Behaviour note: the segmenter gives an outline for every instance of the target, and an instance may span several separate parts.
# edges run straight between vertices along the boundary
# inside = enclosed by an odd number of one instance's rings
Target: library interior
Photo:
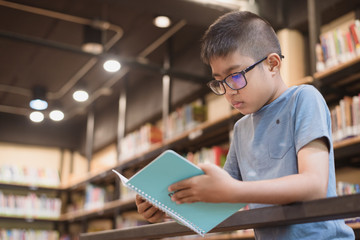
[[[360,12],[360,1],[356,0],[272,0],[78,0],[38,1],[24,0],[0,0],[0,239],[50,240],[131,239],[206,239],[255,239],[253,228],[338,219],[345,219],[345,223],[354,231],[356,239],[360,239]],[[232,139],[234,124],[244,116],[229,104],[224,96],[216,96],[206,84],[213,79],[211,68],[202,62],[200,56],[202,36],[211,24],[221,16],[232,11],[250,11],[268,21],[276,32],[282,51],[281,75],[288,87],[304,84],[314,86],[324,98],[330,113],[335,166],[337,197],[249,210],[246,206],[202,237],[182,225],[167,219],[161,223],[151,224],[138,213],[135,201],[136,193],[123,185],[113,169],[129,179],[167,150],[173,150],[194,164],[209,162],[223,168]]]

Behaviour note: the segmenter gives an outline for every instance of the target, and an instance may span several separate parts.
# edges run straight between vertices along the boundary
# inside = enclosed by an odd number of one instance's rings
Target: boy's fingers
[[[172,192],[177,191],[184,190],[182,189],[188,188],[189,184],[189,180],[188,179],[186,180],[180,181],[173,184],[169,186],[168,191]]]
[[[158,209],[154,207],[149,207],[151,208],[147,208],[146,211],[144,211],[142,215],[143,215],[144,218],[149,220],[150,219],[159,211]]]
[[[137,205],[145,201],[140,195],[136,195],[135,202],[136,200],[136,205]]]
[[[142,202],[138,204],[137,205],[138,213],[142,214],[146,212],[149,209],[153,207],[151,204],[145,201]]]
[[[151,216],[151,217],[147,219],[149,222],[154,223],[158,222],[163,219],[165,214],[162,211],[158,210]]]

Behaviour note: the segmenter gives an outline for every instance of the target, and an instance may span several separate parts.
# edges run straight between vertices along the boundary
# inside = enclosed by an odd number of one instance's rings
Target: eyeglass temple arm
[[[251,70],[258,64],[268,58],[266,57],[264,57],[264,58],[255,63],[247,68],[248,69],[243,70],[244,72],[245,73],[246,73]],[[279,54],[281,60],[284,58],[286,58],[281,54]]]

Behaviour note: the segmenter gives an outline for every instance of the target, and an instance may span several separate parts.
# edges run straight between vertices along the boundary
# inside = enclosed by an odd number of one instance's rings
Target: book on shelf
[[[113,170],[119,177],[123,185],[135,191],[141,196],[155,206],[180,223],[188,227],[197,233],[202,236],[230,216],[247,205],[240,203],[212,203],[198,202],[187,204],[177,204],[171,200],[171,194],[167,188],[172,184],[191,177],[205,174],[200,168],[172,150],[166,150],[150,163],[134,175],[129,180],[115,170]]]
[[[189,152],[183,156],[190,161],[195,164],[204,163],[211,163],[216,165],[220,167],[223,167],[226,159],[226,157],[229,147],[228,145],[224,146],[223,146],[216,145],[209,148],[210,147],[204,147],[199,150],[195,152]]]
[[[104,186],[92,184],[87,184],[86,187],[85,191],[84,208],[86,210],[90,210],[102,208],[104,207],[105,203],[113,200],[114,191],[114,187],[111,185]]]
[[[34,193],[30,193],[24,196],[24,195],[5,194],[3,191],[0,191],[0,216],[22,217],[33,218],[58,218],[61,213],[61,200],[58,198],[50,198],[43,194],[39,195],[39,196]]]
[[[345,63],[359,56],[360,56],[360,20],[355,18],[354,12],[349,12],[351,13],[345,15],[326,25],[322,27],[322,32],[319,37],[320,43],[316,47],[317,65],[317,72],[320,72],[337,65],[341,63]]]
[[[340,100],[338,105],[337,105],[330,110],[332,123],[332,128],[333,140],[336,141],[342,140],[346,138],[360,135],[360,110],[359,95],[352,96],[354,97],[346,96]]]
[[[170,139],[179,135],[185,131],[192,129],[201,123],[205,122],[207,119],[207,107],[203,104],[201,100],[197,100],[190,103],[177,108],[172,112],[171,112],[166,120],[167,121],[166,136],[167,139]]]
[[[337,184],[337,193],[339,196],[346,195],[356,194],[360,193],[360,185],[356,183],[352,183],[340,181],[338,181]]]
[[[58,187],[60,184],[60,179],[59,174],[57,169],[53,168],[40,168],[29,166],[21,166],[5,164],[0,167],[0,182],[12,184],[21,184],[35,186],[54,187]]]
[[[130,158],[134,156],[140,152],[144,152],[150,148],[153,144],[158,143],[162,141],[162,131],[157,126],[147,123],[140,127],[140,129],[134,131],[128,134],[121,140],[120,147],[121,151],[120,152],[120,159],[126,159]]]
[[[26,229],[16,229],[18,228],[10,229],[0,228],[0,238],[1,240],[14,239],[26,239],[47,240],[58,240],[59,238],[59,234],[57,231],[51,230],[46,230]]]

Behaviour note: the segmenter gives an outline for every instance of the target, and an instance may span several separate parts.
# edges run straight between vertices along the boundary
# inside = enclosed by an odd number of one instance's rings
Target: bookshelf
[[[61,187],[39,185],[33,184],[23,184],[10,182],[0,182],[0,235],[5,238],[11,236],[17,239],[28,239],[32,236],[36,235],[36,239],[59,239],[59,235],[58,226],[63,222],[61,219],[61,207],[62,209],[61,194],[66,190]]]

